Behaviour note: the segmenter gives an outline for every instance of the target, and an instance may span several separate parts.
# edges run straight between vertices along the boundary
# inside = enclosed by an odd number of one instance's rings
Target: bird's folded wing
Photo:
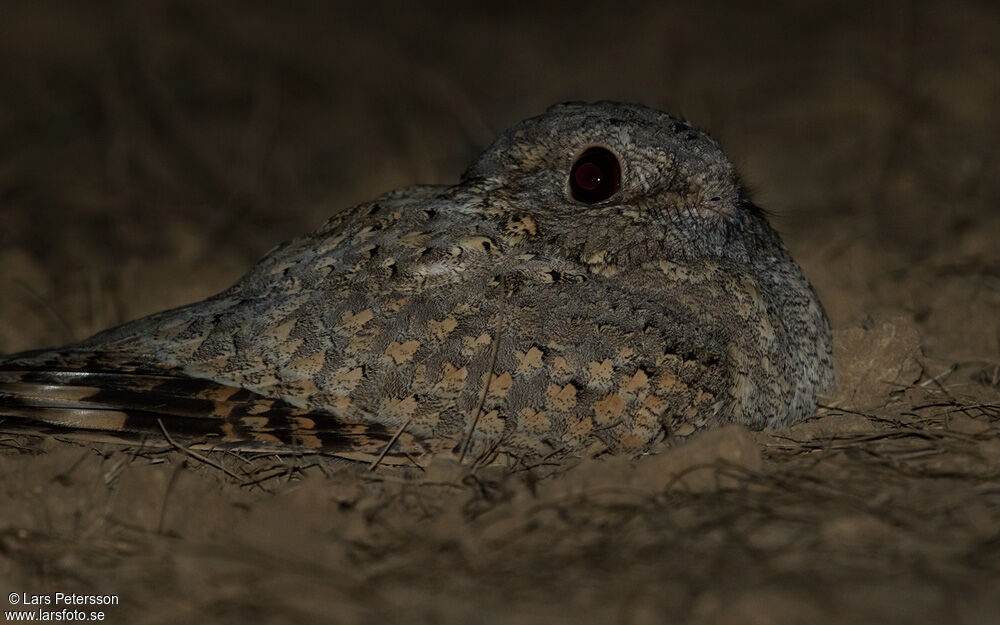
[[[376,423],[349,421],[327,412],[295,407],[280,399],[268,398],[245,389],[185,375],[181,370],[132,361],[126,356],[105,353],[61,351],[19,355],[0,361],[0,432],[66,435],[77,439],[159,446],[179,444],[197,449],[223,449],[277,453],[322,453],[360,460],[375,459],[404,461],[407,455],[421,455],[427,451],[421,440],[404,432],[396,433]]]

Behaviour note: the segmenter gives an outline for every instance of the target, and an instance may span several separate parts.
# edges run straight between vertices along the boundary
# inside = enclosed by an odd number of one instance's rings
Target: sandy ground
[[[405,183],[451,181],[497,131],[560,100],[605,98],[633,100],[685,115],[720,139],[817,288],[835,327],[840,388],[811,421],[780,432],[715,431],[683,447],[640,458],[589,458],[515,473],[436,462],[423,471],[393,472],[311,459],[216,457],[236,478],[181,453],[147,454],[46,440],[0,438],[0,592],[118,594],[121,604],[105,609],[110,623],[864,623],[1000,623],[1000,128],[1000,10],[991,2],[781,3],[765,14],[719,2],[508,9],[439,4],[417,10],[372,2],[363,10],[303,3],[297,11],[259,3],[153,1],[140,3],[3,3],[0,41],[0,353],[58,344],[147,313],[207,296],[232,282],[272,245],[317,225],[333,212]]]

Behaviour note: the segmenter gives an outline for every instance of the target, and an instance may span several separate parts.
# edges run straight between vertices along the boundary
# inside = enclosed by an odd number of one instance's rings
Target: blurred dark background
[[[997,112],[1000,106],[1000,13],[995,2],[774,2],[765,11],[753,3],[708,2],[482,3],[294,3],[154,0],[138,2],[3,2],[0,14],[0,353],[77,339],[129,318],[203,297],[228,285],[273,244],[315,227],[335,211],[407,183],[452,181],[498,131],[557,102],[570,99],[617,99],[641,102],[688,118],[721,141],[823,295],[837,325],[887,303],[876,283],[946,251],[962,250],[956,263],[985,264],[998,213]],[[901,302],[916,317],[928,318],[927,302]]]

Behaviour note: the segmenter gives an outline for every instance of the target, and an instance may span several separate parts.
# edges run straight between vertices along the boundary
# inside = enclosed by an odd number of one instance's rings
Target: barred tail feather
[[[134,444],[141,442],[149,446],[169,446],[172,441],[201,450],[225,449],[286,454],[319,453],[360,460],[383,457],[383,462],[408,462],[406,455],[421,455],[427,451],[421,440],[409,434],[392,432],[380,424],[344,420],[330,413],[292,406],[281,399],[268,398],[248,390],[186,375],[181,370],[135,362],[117,354],[60,352],[45,352],[13,356],[0,362],[0,432],[59,435],[81,440]]]

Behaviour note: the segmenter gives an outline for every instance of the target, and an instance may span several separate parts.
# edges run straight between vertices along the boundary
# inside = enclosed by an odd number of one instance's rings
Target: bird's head
[[[563,248],[581,261],[627,265],[659,259],[678,261],[717,256],[746,263],[762,245],[769,247],[776,242],[761,211],[748,200],[734,168],[716,141],[684,120],[641,105],[599,102],[560,104],[507,130],[481,154],[463,176],[464,184],[484,185],[489,197],[486,207],[494,212],[529,216],[538,226],[540,240]]]

